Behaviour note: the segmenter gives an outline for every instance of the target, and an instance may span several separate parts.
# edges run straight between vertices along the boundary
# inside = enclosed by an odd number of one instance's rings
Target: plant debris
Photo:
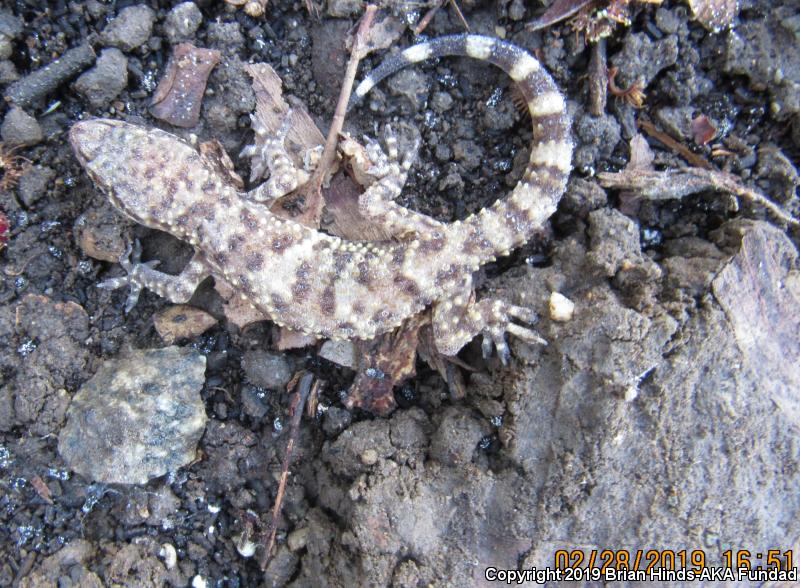
[[[209,75],[220,59],[221,55],[217,50],[198,48],[191,44],[183,42],[175,46],[162,79],[158,86],[151,102],[150,113],[155,117],[175,126],[186,128],[194,127],[198,123],[202,101]]]
[[[719,191],[727,193],[763,207],[776,219],[788,225],[800,226],[800,222],[762,194],[741,184],[736,176],[725,172],[694,167],[675,170],[651,171],[640,169],[625,170],[621,172],[602,172],[597,175],[603,187],[636,191],[637,195],[653,200],[679,199],[689,195],[705,191]]]

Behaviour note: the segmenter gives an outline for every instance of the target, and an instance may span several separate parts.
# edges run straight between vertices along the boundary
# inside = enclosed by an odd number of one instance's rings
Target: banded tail
[[[506,255],[509,250],[526,242],[531,236],[555,211],[557,204],[564,192],[570,171],[573,145],[570,133],[570,120],[567,114],[565,100],[552,78],[541,66],[539,61],[523,49],[502,40],[479,35],[461,34],[437,38],[408,48],[396,55],[390,57],[368,75],[356,88],[348,106],[348,110],[362,99],[375,85],[388,76],[409,65],[433,58],[445,56],[465,56],[488,62],[499,67],[515,81],[528,106],[532,122],[533,136],[530,158],[522,179],[509,195],[458,224],[458,231],[472,231],[475,253],[484,264],[496,255]]]

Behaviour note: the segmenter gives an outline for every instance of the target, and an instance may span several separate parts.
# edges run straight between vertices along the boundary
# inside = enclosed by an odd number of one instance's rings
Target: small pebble
[[[550,318],[555,321],[560,322],[565,322],[570,321],[573,317],[575,306],[573,302],[558,292],[552,292],[549,303]]]
[[[44,137],[42,129],[37,120],[22,109],[18,107],[14,106],[7,113],[0,129],[0,135],[5,143],[14,146],[32,146],[41,142]]]
[[[374,449],[367,449],[360,455],[361,462],[365,465],[370,466],[375,464],[378,460],[378,452]]]
[[[151,35],[156,13],[150,8],[144,5],[137,5],[125,8],[119,12],[118,16],[111,21],[102,31],[102,40],[108,45],[114,46],[126,51],[131,51],[146,43]]]

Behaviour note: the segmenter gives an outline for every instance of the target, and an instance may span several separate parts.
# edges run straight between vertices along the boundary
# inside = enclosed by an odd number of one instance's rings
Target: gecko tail
[[[489,259],[496,255],[504,255],[530,238],[534,231],[541,227],[552,214],[565,190],[571,167],[573,144],[570,131],[571,121],[566,109],[565,99],[552,78],[536,58],[526,51],[508,42],[491,37],[469,34],[460,34],[436,38],[410,47],[387,59],[367,76],[356,88],[348,106],[348,110],[357,103],[381,80],[405,67],[425,60],[449,55],[469,57],[490,63],[502,69],[517,85],[527,105],[531,117],[533,137],[529,161],[522,178],[511,194],[463,221],[463,225],[486,234],[491,229],[478,256]]]

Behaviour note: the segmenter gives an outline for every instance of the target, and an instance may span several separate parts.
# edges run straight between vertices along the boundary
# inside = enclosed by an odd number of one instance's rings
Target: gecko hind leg
[[[291,108],[285,115],[280,129],[272,136],[258,118],[251,115],[252,125],[256,135],[256,143],[245,147],[239,155],[252,158],[250,181],[261,179],[269,172],[269,178],[256,188],[246,194],[249,199],[266,204],[270,204],[279,198],[293,191],[308,179],[308,173],[296,166],[286,148],[286,138],[291,127],[291,119],[292,113]]]
[[[126,301],[125,310],[126,314],[130,312],[137,302],[143,287],[151,290],[175,303],[185,303],[190,299],[197,287],[211,272],[200,254],[196,253],[180,274],[176,275],[167,274],[153,269],[159,264],[157,260],[142,263],[139,261],[141,254],[141,245],[137,239],[133,244],[129,244],[119,261],[126,272],[125,276],[108,279],[97,284],[98,288],[111,290],[130,285],[130,290]]]
[[[413,211],[393,202],[401,193],[407,179],[408,172],[416,156],[420,142],[417,136],[411,147],[400,153],[397,137],[391,127],[387,125],[385,132],[386,152],[381,148],[377,141],[367,138],[366,153],[371,165],[366,172],[376,180],[359,196],[359,211],[366,218],[380,225],[389,232],[394,234],[411,233],[434,235],[440,235],[445,225],[427,216]]]
[[[506,366],[510,358],[510,350],[506,341],[507,332],[528,343],[535,344],[548,344],[535,331],[514,321],[530,324],[534,323],[539,319],[534,311],[491,297],[476,302],[473,295],[468,299],[458,296],[435,303],[433,309],[433,329],[436,346],[440,353],[453,356],[478,334],[483,334],[482,351],[485,358],[490,358],[494,346],[501,361]],[[471,289],[471,278],[469,284]]]

